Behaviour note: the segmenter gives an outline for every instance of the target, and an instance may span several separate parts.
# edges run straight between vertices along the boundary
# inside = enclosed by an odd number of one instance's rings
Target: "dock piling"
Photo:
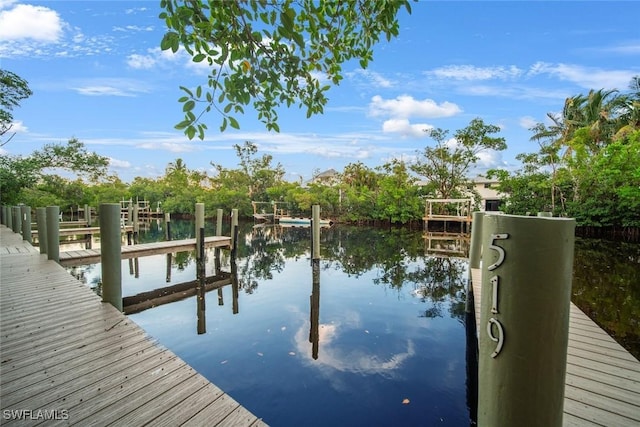
[[[516,426],[527,425],[562,426],[574,244],[575,219],[529,217],[510,215],[487,215],[482,219],[482,281],[487,287],[486,292],[482,292],[479,331],[479,370],[478,426]]]
[[[234,260],[237,252],[237,247],[238,225],[238,209],[232,209],[231,220],[231,255]]]
[[[47,255],[49,260],[53,260],[59,263],[59,217],[60,211],[58,206],[48,206],[46,209],[46,221],[47,225],[46,229],[47,237]]]
[[[101,204],[99,212],[100,234],[101,237],[100,242],[101,248],[100,255],[102,267],[102,301],[107,302],[111,304],[120,311],[123,311],[122,294],[121,257],[120,204]]]
[[[47,254],[47,236],[46,213],[46,208],[40,207],[36,209],[36,220],[38,231],[38,243],[40,254]]]
[[[15,206],[12,208],[13,220],[13,231],[16,233],[20,234],[21,232],[22,222],[20,212],[20,206]]]
[[[313,205],[312,208],[312,260],[320,259],[320,205]]]
[[[31,221],[31,207],[29,206],[23,205],[20,207],[21,211],[21,219],[22,223],[21,227],[23,239],[24,240],[32,244]]]

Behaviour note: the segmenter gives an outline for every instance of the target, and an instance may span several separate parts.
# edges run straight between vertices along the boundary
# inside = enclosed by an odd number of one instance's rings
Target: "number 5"
[[[488,270],[491,271],[495,269],[500,266],[503,262],[505,258],[505,252],[503,248],[494,244],[494,240],[503,240],[508,238],[510,236],[506,233],[501,233],[499,234],[491,234],[491,239],[490,243],[488,247],[490,249],[496,250],[498,253],[498,260],[493,264],[488,267]]]

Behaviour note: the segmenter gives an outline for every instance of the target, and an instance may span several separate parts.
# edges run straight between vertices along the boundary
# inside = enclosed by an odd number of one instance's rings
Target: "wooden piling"
[[[31,207],[24,205],[20,206],[21,212],[21,219],[22,223],[21,227],[23,238],[26,242],[32,243],[31,222]]]
[[[87,204],[85,204],[84,209],[84,217],[87,227],[90,227],[92,223],[91,212],[91,207]]]
[[[235,258],[237,251],[237,246],[238,224],[238,209],[232,209],[231,220],[231,254],[232,258]]]
[[[59,215],[60,211],[58,206],[48,206],[46,209],[46,221],[47,225],[46,229],[47,237],[47,255],[49,260],[53,260],[59,263]]]
[[[574,243],[575,220],[571,219],[529,217],[509,215],[484,215],[482,229],[482,281],[488,286],[486,292],[482,292],[479,331],[479,370],[478,426],[511,426],[527,425],[558,427],[562,426]]]
[[[313,205],[312,208],[312,259],[320,259],[320,205]]]
[[[13,229],[14,233],[22,234],[21,233],[22,222],[21,218],[20,211],[20,206],[13,206],[12,210],[13,222]]]
[[[216,223],[216,236],[222,236],[222,232],[223,214],[223,209],[219,208],[218,210],[217,208]]]
[[[36,209],[36,220],[38,231],[38,243],[40,254],[47,254],[47,235],[46,212],[46,208],[40,207]]]
[[[172,239],[171,234],[171,224],[170,213],[166,212],[168,213],[165,213],[165,239],[166,241],[170,241]]]
[[[100,253],[102,276],[102,301],[110,303],[119,311],[123,311],[122,296],[121,255],[120,207],[120,204],[101,204],[99,212],[100,232],[101,239],[100,240],[101,248]]]
[[[482,249],[482,221],[484,217],[484,212],[473,212],[472,216],[471,237],[471,242],[469,256],[469,276],[471,273],[471,268],[479,268],[480,264]]]
[[[204,261],[204,207],[204,203],[195,203],[195,225],[196,247],[196,259],[200,261]]]

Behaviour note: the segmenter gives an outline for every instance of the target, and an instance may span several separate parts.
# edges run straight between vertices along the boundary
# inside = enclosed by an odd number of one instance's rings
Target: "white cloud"
[[[523,128],[528,130],[535,126],[538,122],[537,120],[530,116],[524,116],[519,119],[519,125]]]
[[[116,159],[110,157],[109,160],[109,165],[114,168],[119,169],[127,169],[131,167],[131,163],[129,161]]]
[[[450,117],[462,112],[461,108],[455,104],[446,101],[438,105],[436,102],[430,99],[416,100],[411,96],[407,95],[403,95],[399,96],[394,99],[384,99],[380,96],[376,94],[372,99],[369,105],[369,112],[371,116],[386,116],[394,118],[407,118],[414,117],[431,118]]]
[[[114,96],[131,97],[139,95],[141,93],[147,93],[150,91],[145,82],[129,79],[107,78],[98,78],[94,79],[88,79],[75,84],[75,86],[71,88],[82,95],[93,96]]]
[[[383,132],[388,133],[396,133],[400,134],[405,137],[410,137],[419,138],[427,136],[426,130],[429,130],[435,128],[431,125],[427,124],[410,124],[409,119],[388,119],[383,124]]]
[[[559,63],[560,64],[553,64],[542,62],[536,62],[530,69],[528,74],[532,76],[540,74],[547,74],[555,77],[561,80],[568,81],[587,89],[626,89],[633,76],[637,75],[639,71],[625,70],[605,70],[598,68]]]
[[[362,78],[376,88],[390,88],[396,86],[396,82],[385,77],[381,74],[373,71],[360,69],[356,69],[353,73],[346,73],[347,76],[354,78]]]
[[[150,69],[154,67],[157,62],[155,58],[149,55],[132,54],[128,56],[126,61],[127,65],[131,68],[138,69]]]
[[[113,31],[118,32],[148,32],[153,31],[154,28],[151,26],[146,26],[144,27],[132,25],[128,25],[123,27],[118,27],[120,26],[113,27]]]
[[[10,130],[6,133],[12,133],[10,134],[17,133],[26,133],[28,132],[28,128],[24,125],[22,121],[15,121],[11,123],[11,125]]]
[[[513,65],[506,67],[502,66],[490,67],[477,67],[470,65],[451,65],[426,72],[425,74],[434,76],[443,79],[468,80],[491,80],[495,79],[504,80],[513,79],[522,76],[525,71]]]
[[[62,34],[64,24],[57,12],[46,7],[23,4],[19,4],[8,10],[0,10],[0,40],[6,41],[11,40],[31,39],[43,43],[54,43],[58,42]]]

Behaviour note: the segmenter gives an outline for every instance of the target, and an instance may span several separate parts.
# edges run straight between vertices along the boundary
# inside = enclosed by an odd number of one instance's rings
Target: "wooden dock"
[[[5,226],[0,226],[0,408],[2,425],[143,425],[166,426],[188,425],[199,426],[262,426],[266,424],[168,350],[152,340],[144,331],[110,304],[103,303],[93,291],[74,278],[55,262],[49,260]]]
[[[122,246],[121,251],[121,259],[128,259],[159,254],[173,253],[196,250],[196,239],[183,239],[177,240],[148,243],[126,246]],[[60,252],[59,256],[60,264],[64,266],[70,266],[96,263],[100,263],[100,248],[95,249],[89,249],[72,251]],[[204,238],[205,248],[216,247],[229,247],[231,243],[231,238],[224,236],[209,236]]]
[[[100,227],[75,227],[73,228],[60,228],[58,232],[59,236],[74,236],[94,234],[100,234]],[[132,232],[135,228],[132,226],[125,226],[121,228],[121,232]],[[38,230],[31,231],[32,237],[38,237]]]
[[[576,306],[571,302],[565,392],[563,425],[568,427],[611,426],[627,427],[632,426],[640,426],[640,362],[597,325]],[[482,288],[481,269],[472,269],[472,284],[475,309],[476,325],[480,325],[480,304]]]

